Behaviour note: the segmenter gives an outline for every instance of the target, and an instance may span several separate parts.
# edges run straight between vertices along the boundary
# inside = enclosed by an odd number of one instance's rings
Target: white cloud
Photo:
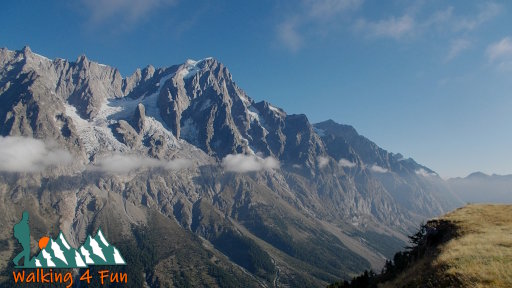
[[[497,69],[500,71],[505,71],[509,72],[512,71],[512,60],[501,61],[497,66]]]
[[[327,166],[329,162],[329,161],[328,157],[323,156],[319,156],[318,158],[317,156],[318,166],[321,169]]]
[[[292,51],[297,51],[302,46],[303,42],[302,36],[298,33],[298,21],[294,19],[288,19],[278,25],[277,32],[278,32],[278,36],[282,43],[286,46]]]
[[[361,18],[356,24],[356,29],[359,30],[366,31],[370,36],[377,37],[390,38],[399,39],[406,35],[410,34],[413,32],[415,25],[415,20],[409,15],[404,15],[401,17],[397,18],[393,16],[387,19],[376,22],[370,22]]]
[[[434,173],[431,173],[427,171],[423,168],[421,168],[417,170],[414,172],[418,175],[425,177],[435,176],[438,174]]]
[[[117,19],[124,23],[133,24],[159,8],[175,4],[178,0],[111,0],[107,1],[99,0],[82,0],[82,3],[90,14],[90,20],[92,24],[98,25],[113,18]]]
[[[363,1],[361,0],[307,0],[303,2],[307,8],[309,12],[310,17],[318,19],[324,19],[333,17],[347,10],[351,9],[355,9],[360,7]]]
[[[457,57],[461,52],[470,48],[471,44],[470,40],[460,38],[453,41],[452,41],[449,52],[446,58],[446,61],[449,61]]]
[[[461,30],[469,31],[475,29],[480,26],[484,23],[496,17],[501,11],[501,5],[491,2],[486,2],[488,3],[481,4],[479,8],[478,14],[474,17],[470,18],[469,17],[456,20],[454,24],[454,28],[456,31]]]
[[[437,11],[431,15],[420,25],[426,28],[429,28],[433,26],[440,26],[444,28],[446,27],[447,23],[448,23],[453,20],[453,12],[454,8],[450,6],[442,10]]]
[[[499,41],[489,45],[486,51],[486,55],[490,63],[494,64],[498,70],[503,71],[512,71],[512,37],[508,36],[509,37],[505,37]]]
[[[13,136],[9,136],[7,137],[0,137],[0,171],[17,172],[34,172],[41,171],[49,167],[54,166],[67,165],[72,162],[72,157],[69,152],[59,148],[55,145],[51,145],[37,139]]]
[[[357,164],[353,162],[352,162],[349,160],[342,158],[341,158],[338,163],[339,166],[341,167],[345,167],[352,168],[356,166]]]
[[[375,164],[370,167],[371,171],[378,173],[387,173],[388,171],[388,169],[382,167]]]
[[[152,168],[161,168],[169,170],[179,170],[188,168],[192,166],[192,162],[187,159],[162,160],[142,156],[136,155],[129,155],[116,154],[102,158],[91,168],[95,170],[117,174],[125,174],[133,170]]]
[[[499,41],[491,44],[487,47],[486,54],[488,58],[491,62],[496,60],[499,59],[505,59],[512,58],[512,37],[505,37]]]
[[[271,156],[264,158],[254,155],[234,154],[230,154],[223,158],[221,164],[226,171],[243,173],[264,170],[279,169],[280,165],[279,161]]]
[[[467,39],[469,34],[484,24],[490,21],[500,14],[502,5],[491,2],[477,4],[476,10],[464,15],[455,12],[464,11],[468,11],[467,7],[458,10],[452,6],[442,7],[433,12],[429,12],[423,7],[427,3],[420,1],[416,1],[407,8],[401,16],[392,15],[388,18],[383,18],[382,20],[368,19],[360,19],[354,23],[354,31],[370,37],[381,38],[399,39],[423,36],[430,36],[439,42],[439,36],[449,36],[453,41],[446,43],[448,52],[445,61],[447,62],[457,57],[462,52],[470,48],[472,43]]]
[[[303,0],[296,10],[283,18],[277,25],[276,30],[278,40],[285,46],[292,51],[298,51],[311,38],[318,35],[328,35],[333,27],[332,22],[340,20],[344,13],[358,9],[362,4],[364,0]]]
[[[501,5],[491,2],[480,4],[475,14],[462,16],[454,14],[455,8],[450,6],[442,10],[440,10],[434,13],[423,22],[420,24],[424,28],[437,27],[443,29],[444,31],[448,28],[454,32],[466,32],[474,30],[480,26],[496,17],[501,11]]]

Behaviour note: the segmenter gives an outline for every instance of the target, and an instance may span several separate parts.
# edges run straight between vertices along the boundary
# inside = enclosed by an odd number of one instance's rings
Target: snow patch
[[[80,117],[75,107],[67,103],[65,105],[65,112],[72,120],[83,143],[88,156],[93,155],[100,151],[100,147],[106,147],[111,151],[117,151],[122,152],[130,149],[127,146],[119,141],[113,134],[109,126],[116,123],[121,119],[126,119],[131,117],[139,103],[143,104],[145,108],[146,120],[146,133],[150,134],[158,132],[166,134],[164,136],[169,144],[174,147],[178,146],[176,139],[169,130],[163,123],[157,102],[158,96],[164,83],[172,77],[174,72],[161,78],[158,84],[159,88],[155,93],[141,99],[122,98],[114,99],[107,99],[102,105],[96,116],[89,121]]]
[[[249,107],[251,105],[251,101],[249,100],[247,96],[241,93],[240,95],[239,93],[239,97],[243,103],[244,103],[246,107]]]
[[[259,122],[260,121],[259,112],[258,110],[251,106],[249,106],[247,112],[250,118],[250,122],[254,122],[255,121]]]
[[[269,104],[269,109],[275,113],[275,114],[282,115],[284,112],[278,108]]]
[[[178,72],[178,76],[179,76],[183,79],[187,79],[192,77],[196,75],[201,69],[199,66],[199,64],[207,60],[211,60],[212,58],[213,57],[208,57],[197,61],[190,59],[186,60],[184,64],[184,67]]]
[[[89,156],[94,154],[100,151],[100,147],[103,145],[109,148],[109,150],[121,150],[126,149],[126,146],[118,141],[114,136],[108,127],[108,123],[106,118],[108,111],[99,111],[104,113],[100,113],[91,122],[81,118],[78,114],[75,107],[65,103],[65,114],[71,118],[77,130],[79,136],[82,141],[86,151]]]
[[[52,61],[48,58],[39,54],[32,52],[32,54],[43,60],[47,61],[51,61],[50,62]]]

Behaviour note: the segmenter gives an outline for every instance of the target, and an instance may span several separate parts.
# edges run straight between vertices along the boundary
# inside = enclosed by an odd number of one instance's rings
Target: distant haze
[[[470,203],[512,203],[512,175],[489,175],[479,172],[475,172],[464,178],[457,178],[449,179],[448,183],[451,189],[464,201]]]

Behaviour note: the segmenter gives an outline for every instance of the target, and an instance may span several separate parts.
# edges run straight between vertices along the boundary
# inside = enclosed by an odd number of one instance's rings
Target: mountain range
[[[10,260],[17,244],[12,235],[12,228],[23,210],[30,211],[33,238],[61,231],[74,247],[85,241],[84,249],[90,252],[93,248],[87,235],[100,227],[124,257],[133,287],[211,286],[216,287],[319,287],[340,279],[348,279],[366,269],[380,270],[386,259],[406,245],[407,237],[421,221],[460,206],[464,203],[435,172],[409,158],[384,150],[349,126],[329,120],[313,125],[304,114],[288,114],[285,110],[265,101],[256,102],[237,86],[227,68],[213,57],[163,68],[148,66],[124,78],[117,69],[80,57],[75,62],[62,59],[47,59],[26,47],[18,51],[0,49],[0,125],[2,156],[0,167],[0,217],[5,220],[0,225],[0,259],[1,281],[9,285]]]
[[[480,172],[474,172],[463,178],[459,177],[453,178],[447,180],[448,184],[451,189],[459,198],[468,203],[512,203],[512,175],[498,175],[496,174],[490,175]]]

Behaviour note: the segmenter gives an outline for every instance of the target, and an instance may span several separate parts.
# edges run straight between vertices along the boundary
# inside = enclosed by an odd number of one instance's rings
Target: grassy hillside
[[[336,283],[331,287],[512,287],[512,205],[468,205],[429,222],[416,234],[410,237],[414,243],[408,251],[396,253],[393,261],[388,262],[381,274],[366,273],[356,278],[350,283]]]

